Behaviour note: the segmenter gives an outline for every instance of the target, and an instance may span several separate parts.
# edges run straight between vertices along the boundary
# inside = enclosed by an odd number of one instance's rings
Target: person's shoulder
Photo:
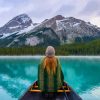
[[[55,56],[56,59],[59,64],[59,58]]]
[[[54,57],[58,60],[60,59],[56,56]]]
[[[40,61],[43,62],[45,58],[46,57],[41,57]]]
[[[42,65],[45,58],[46,57],[41,57],[39,62],[39,66]]]

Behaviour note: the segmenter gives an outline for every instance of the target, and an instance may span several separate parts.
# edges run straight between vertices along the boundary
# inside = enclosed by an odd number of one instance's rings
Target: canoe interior
[[[42,92],[42,91],[38,89],[38,86],[37,81],[30,87],[29,91],[32,92]],[[69,86],[67,86],[67,85],[64,81],[63,87],[58,90],[57,92],[67,92],[67,93],[71,91]]]
[[[64,89],[65,90],[61,89],[63,88],[59,89],[63,91],[59,92],[51,93],[47,94],[49,93],[44,93],[40,91],[37,90],[39,90],[38,87],[37,82],[38,81],[34,82],[35,83],[31,86],[30,87],[28,90],[19,100],[82,100],[82,99],[78,94],[73,91],[71,87],[67,85],[68,84],[64,82],[64,87],[63,85]],[[66,93],[65,91],[66,89]]]

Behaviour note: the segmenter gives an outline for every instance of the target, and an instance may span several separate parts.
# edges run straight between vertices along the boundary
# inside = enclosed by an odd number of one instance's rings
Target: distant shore
[[[31,58],[38,58],[36,59],[46,56],[44,55],[5,55],[3,56],[4,55],[0,56],[0,58],[26,58],[24,59]],[[85,55],[87,56],[82,55],[76,56],[78,55],[70,55],[68,56],[57,56],[55,57],[64,58],[100,58],[100,55],[96,56],[90,55]]]

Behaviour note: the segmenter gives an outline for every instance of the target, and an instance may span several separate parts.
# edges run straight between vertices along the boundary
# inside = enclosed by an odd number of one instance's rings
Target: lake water
[[[0,100],[18,100],[18,99],[27,89],[36,79],[37,81],[37,71],[39,62],[41,58],[40,56],[29,56],[15,57],[17,56],[11,57],[7,57],[3,56],[5,57],[0,57]],[[64,75],[65,81],[80,95],[83,99],[84,100],[100,100],[100,57],[90,57],[86,56],[88,57],[59,57],[62,67]]]

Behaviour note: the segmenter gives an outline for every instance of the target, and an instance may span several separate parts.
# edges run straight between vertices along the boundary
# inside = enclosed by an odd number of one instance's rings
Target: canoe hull
[[[30,91],[31,87],[35,85],[37,83],[35,82],[28,90],[19,100],[82,100],[82,98],[75,92],[74,92],[72,88],[66,84],[70,89],[72,91],[68,92],[62,92],[58,93],[58,92],[53,94],[56,94],[52,96],[52,95],[47,96],[47,95],[41,92],[32,92]]]

